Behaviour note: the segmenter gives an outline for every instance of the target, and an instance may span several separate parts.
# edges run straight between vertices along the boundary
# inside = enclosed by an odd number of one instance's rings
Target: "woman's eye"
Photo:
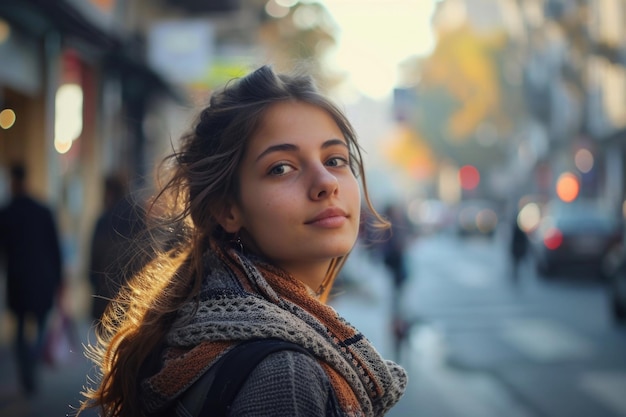
[[[271,168],[269,172],[270,175],[278,176],[283,175],[291,171],[292,169],[289,165],[285,164],[280,164]]]
[[[327,161],[327,165],[329,166],[336,167],[346,166],[348,165],[348,161],[346,158],[342,157],[332,157]]]

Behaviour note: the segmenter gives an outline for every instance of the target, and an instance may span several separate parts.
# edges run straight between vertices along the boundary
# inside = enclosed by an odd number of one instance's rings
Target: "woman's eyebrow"
[[[321,148],[324,149],[333,146],[340,145],[345,147],[348,148],[348,144],[343,140],[341,139],[335,138],[326,141],[322,144]]]
[[[270,146],[267,148],[257,156],[256,161],[271,153],[275,152],[286,151],[297,151],[300,149],[297,145],[288,143],[283,143]],[[324,142],[321,147],[323,149],[330,147],[339,145],[348,148],[347,143],[343,140],[335,138],[334,139],[330,139]]]
[[[264,156],[273,152],[284,151],[295,151],[299,150],[299,147],[293,144],[286,143],[282,144],[279,144],[270,146],[262,152],[257,156],[256,161],[260,160]]]

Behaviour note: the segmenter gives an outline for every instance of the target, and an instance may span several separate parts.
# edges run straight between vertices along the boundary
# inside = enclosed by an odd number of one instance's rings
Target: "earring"
[[[231,242],[240,253],[243,254],[244,252],[244,247],[240,236],[237,232],[237,235],[231,241]]]

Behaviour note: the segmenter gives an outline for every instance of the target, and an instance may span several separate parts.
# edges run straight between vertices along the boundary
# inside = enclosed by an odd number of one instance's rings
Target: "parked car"
[[[608,275],[608,281],[609,303],[612,316],[616,323],[621,324],[626,324],[626,248],[622,244],[619,250],[615,252],[615,255],[610,263]]]
[[[410,202],[408,206],[408,217],[414,226],[419,235],[426,235],[440,232],[454,223],[454,216],[448,204],[438,199],[417,199]]]
[[[550,275],[562,266],[585,265],[597,268],[600,273],[604,272],[603,268],[606,264],[606,257],[616,247],[621,244],[623,233],[621,217],[595,201],[591,200],[578,199],[573,202],[567,203],[560,201],[553,201],[547,204],[538,227],[529,234],[532,252],[535,258],[538,272],[544,276]]]
[[[493,236],[496,230],[499,221],[498,210],[496,204],[489,200],[483,199],[469,199],[461,202],[457,210],[457,231],[460,236],[477,235]]]

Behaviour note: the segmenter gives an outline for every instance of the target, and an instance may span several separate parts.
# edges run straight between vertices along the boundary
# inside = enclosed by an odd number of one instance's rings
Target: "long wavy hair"
[[[106,417],[131,417],[146,416],[140,401],[140,381],[145,375],[144,366],[151,354],[159,348],[180,306],[198,295],[203,277],[203,255],[212,243],[228,244],[230,238],[216,221],[228,201],[239,201],[239,168],[248,142],[258,127],[268,107],[277,102],[290,101],[305,102],[319,107],[332,116],[348,142],[353,173],[360,178],[367,213],[361,219],[370,219],[381,230],[389,226],[372,205],[367,190],[361,151],[353,128],[341,110],[318,91],[311,76],[276,74],[270,66],[263,66],[242,78],[234,80],[212,95],[208,106],[202,110],[192,130],[182,136],[180,146],[162,161],[157,172],[166,174],[157,176],[159,191],[152,200],[149,210],[150,218],[155,222],[150,229],[153,240],[159,244],[151,250],[151,259],[139,273],[131,279],[110,304],[98,327],[96,344],[88,347],[87,354],[96,364],[99,372],[96,388],[87,388],[78,413],[88,408],[99,408]],[[334,282],[348,255],[332,260],[324,281],[322,301],[326,301]]]

